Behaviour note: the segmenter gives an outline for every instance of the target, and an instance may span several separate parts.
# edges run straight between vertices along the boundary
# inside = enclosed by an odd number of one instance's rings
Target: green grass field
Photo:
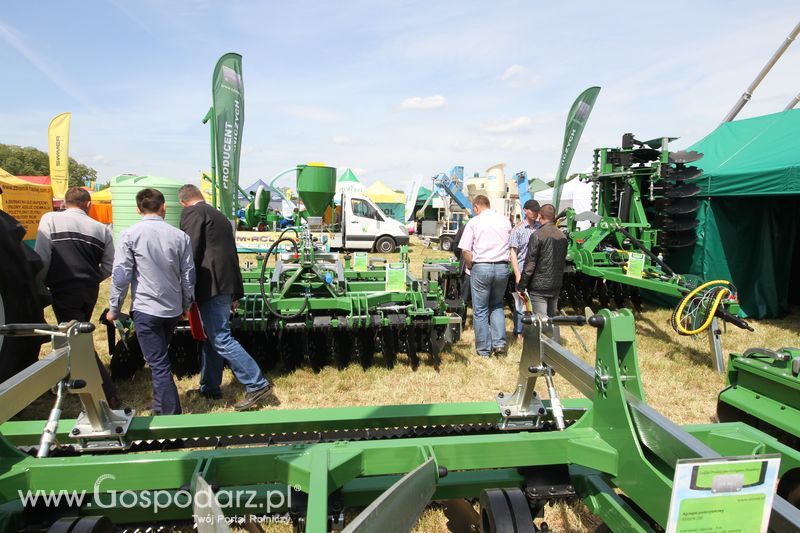
[[[384,367],[379,353],[372,368],[364,370],[356,362],[343,370],[328,366],[318,374],[307,367],[288,374],[278,369],[267,374],[276,391],[278,405],[265,405],[264,409],[284,409],[366,405],[483,401],[491,400],[498,390],[511,390],[516,378],[522,345],[511,343],[507,357],[486,359],[475,356],[472,328],[465,330],[459,343],[442,355],[441,365],[437,368],[424,362],[413,371],[403,353],[399,355],[397,365],[391,371]],[[636,317],[639,360],[648,402],[663,414],[679,424],[715,422],[716,395],[725,385],[724,378],[713,370],[706,336],[691,338],[679,337],[668,324],[671,309],[647,308]],[[752,321],[755,333],[729,327],[723,337],[723,346],[726,352],[739,352],[751,346],[779,347],[800,345],[800,324],[794,315],[783,319]],[[233,406],[243,395],[243,389],[226,368],[223,380],[224,398],[220,401],[187,398],[184,393],[198,386],[197,376],[178,380],[184,412],[193,413],[233,411]],[[118,383],[121,401],[141,414],[148,414],[151,395],[149,374],[146,368],[130,380]],[[547,516],[548,523],[559,531],[587,531],[595,522],[579,507],[560,506]],[[593,328],[578,328],[590,351],[585,353],[569,328],[562,328],[562,342],[571,350],[588,361],[593,362],[595,341]],[[430,257],[448,257],[447,253],[426,248],[416,239],[411,240],[412,275],[420,275],[423,259]],[[422,517],[417,527],[418,531],[447,531],[442,511],[431,507]],[[19,414],[18,419],[46,419],[53,400],[49,393]],[[108,362],[105,328],[100,326],[95,333],[95,346],[102,360]],[[578,397],[577,391],[557,376],[557,388],[561,397]],[[108,281],[102,284],[95,318],[107,304]],[[76,400],[65,407],[64,417],[75,417],[80,407]],[[507,331],[511,331],[511,318],[507,316]],[[47,319],[52,322],[54,317],[48,308]]]

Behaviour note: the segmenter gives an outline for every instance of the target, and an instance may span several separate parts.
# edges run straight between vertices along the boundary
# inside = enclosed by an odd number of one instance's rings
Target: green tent
[[[742,309],[749,316],[760,318],[782,316],[789,312],[791,304],[800,304],[800,109],[726,123],[689,148],[705,154],[696,164],[703,169],[703,174],[694,181],[701,189],[701,205],[698,215],[697,242],[694,247],[670,259],[677,271],[700,275],[705,280],[726,279],[732,281],[738,290]]]

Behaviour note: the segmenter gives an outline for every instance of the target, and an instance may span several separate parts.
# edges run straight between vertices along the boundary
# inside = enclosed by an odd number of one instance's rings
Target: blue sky
[[[65,110],[73,113],[69,155],[97,169],[101,182],[121,173],[149,174],[197,182],[200,170],[209,168],[209,133],[201,121],[211,102],[211,74],[217,58],[229,50],[243,54],[245,117],[240,182],[245,185],[298,163],[317,160],[343,169],[350,166],[366,184],[378,179],[400,189],[416,174],[433,175],[460,163],[469,175],[505,161],[508,175],[524,169],[534,176],[552,177],[557,167],[567,110],[581,90],[597,84],[603,87],[575,157],[573,171],[588,167],[593,146],[617,146],[624,132],[633,132],[640,138],[679,136],[678,146],[688,145],[713,130],[800,17],[800,3],[786,1],[556,2],[519,1],[401,2],[233,2],[151,1],[9,2],[0,13],[0,57],[4,78],[0,86],[0,142],[46,148],[48,120]],[[761,85],[739,118],[780,111],[800,89],[800,44],[794,44]]]

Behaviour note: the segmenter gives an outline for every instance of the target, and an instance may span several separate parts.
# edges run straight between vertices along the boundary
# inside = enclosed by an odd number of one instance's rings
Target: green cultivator
[[[103,395],[92,347],[91,324],[2,326],[2,333],[18,335],[53,334],[54,352],[0,386],[0,421],[6,421],[52,386],[59,392],[49,422],[6,422],[0,426],[0,531],[14,531],[31,525],[52,531],[99,531],[113,523],[130,527],[194,523],[202,531],[226,531],[227,522],[282,520],[294,522],[295,530],[322,533],[332,530],[375,532],[410,530],[429,501],[441,501],[453,520],[472,525],[476,531],[537,532],[533,517],[549,514],[545,507],[557,501],[581,501],[613,531],[661,531],[667,524],[676,463],[680,460],[779,453],[781,478],[769,518],[769,530],[779,532],[800,530],[800,511],[783,497],[797,498],[800,454],[764,433],[743,424],[707,424],[679,428],[645,403],[638,363],[632,313],[605,310],[591,317],[528,318],[517,383],[488,402],[139,417],[129,410],[110,411]],[[591,366],[552,340],[554,325],[587,323],[597,329],[597,356]],[[79,394],[85,410],[77,420],[60,420],[60,403],[67,394]],[[554,374],[565,377],[586,399],[559,399]],[[43,499],[60,491],[74,491],[70,500]],[[546,383],[546,399],[535,390],[539,378]],[[720,480],[732,486],[743,482],[724,475]],[[465,500],[480,503],[480,515]]]
[[[246,295],[241,301],[234,325],[238,337],[263,366],[271,367],[280,359],[289,370],[302,363],[306,354],[313,369],[317,370],[330,361],[345,367],[353,358],[366,367],[372,364],[374,353],[380,351],[389,367],[395,364],[398,353],[405,353],[413,367],[419,364],[419,353],[427,351],[436,365],[441,350],[459,337],[461,321],[457,302],[447,303],[436,280],[419,281],[408,276],[408,250],[402,249],[399,261],[371,260],[365,254],[345,255],[343,262],[336,254],[322,251],[315,244],[309,228],[303,228],[297,240],[285,237],[278,240],[267,254],[259,258],[254,267],[243,271]],[[276,253],[283,242],[289,249]],[[272,265],[268,261],[273,255],[277,258]]]

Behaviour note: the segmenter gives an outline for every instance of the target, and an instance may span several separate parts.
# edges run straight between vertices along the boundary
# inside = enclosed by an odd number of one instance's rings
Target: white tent
[[[562,188],[559,210],[562,211],[571,206],[577,214],[585,211],[589,211],[591,207],[591,199],[592,185],[575,178],[565,184]],[[534,198],[541,204],[552,203],[553,197],[553,188],[535,193]]]
[[[348,192],[365,193],[365,187],[350,169],[351,168],[347,168],[344,173],[339,176],[336,183],[336,194],[337,198],[342,192]]]

